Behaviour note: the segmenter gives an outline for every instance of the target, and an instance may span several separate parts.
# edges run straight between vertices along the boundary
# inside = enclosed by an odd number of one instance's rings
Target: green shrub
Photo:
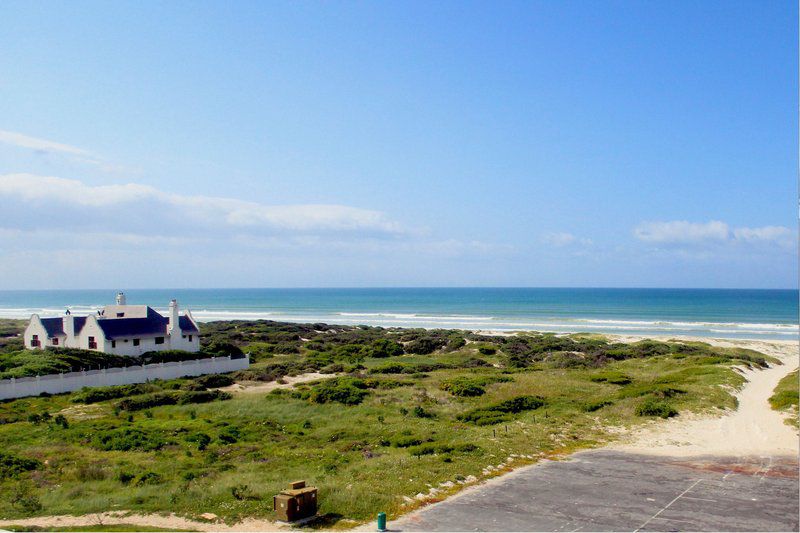
[[[361,403],[368,394],[367,386],[363,380],[350,377],[341,377],[327,380],[314,385],[311,390],[310,399],[316,403],[322,403],[337,402],[346,405],[356,405]]]
[[[20,474],[29,471],[36,470],[42,466],[41,462],[35,459],[24,458],[7,452],[0,451],[0,480],[16,477]]]
[[[497,351],[497,349],[493,346],[480,346],[477,351],[483,355],[494,355]]]
[[[152,451],[160,449],[166,444],[164,437],[159,432],[146,432],[142,430],[134,428],[121,428],[102,431],[96,431],[91,441],[91,445],[98,449],[106,451]]]
[[[221,430],[218,436],[218,440],[223,443],[228,444],[236,443],[240,437],[240,433],[239,429],[233,426],[227,426]]]
[[[594,382],[603,382],[618,385],[626,385],[631,383],[632,379],[624,373],[617,371],[606,371],[590,376],[590,380]]]
[[[399,436],[390,440],[389,442],[392,446],[400,448],[406,448],[419,445],[423,443],[423,439],[417,437],[411,436]]]
[[[599,400],[601,401],[589,402],[583,406],[583,410],[587,412],[593,412],[610,405],[613,405],[614,402],[609,400]]]
[[[673,408],[668,402],[654,398],[648,398],[638,405],[635,412],[639,416],[657,416],[663,418],[667,418],[678,415],[678,411]]]
[[[228,393],[216,390],[204,390],[200,391],[172,391],[160,392],[131,397],[120,401],[115,406],[122,410],[131,411],[142,410],[165,405],[183,405],[199,403],[206,403],[218,400],[227,400],[233,397]]]
[[[434,414],[426,410],[421,406],[415,406],[412,411],[413,415],[418,418],[434,418],[435,416]]]
[[[243,351],[237,346],[229,342],[214,340],[202,347],[202,352],[211,356],[221,357],[230,356],[239,357],[243,355]]]
[[[404,351],[403,346],[396,342],[388,339],[378,339],[369,346],[364,349],[365,354],[367,357],[384,358],[403,355]]]
[[[133,384],[131,385],[125,385],[101,387],[86,387],[75,393],[71,397],[71,402],[89,404],[114,399],[154,392],[160,389],[156,386],[151,384]]]
[[[544,399],[536,396],[519,396],[494,405],[473,409],[456,417],[460,420],[471,422],[480,425],[488,425],[498,423],[509,419],[509,415],[519,413],[525,411],[537,409],[545,405]]]
[[[211,442],[211,437],[206,434],[201,432],[197,432],[190,435],[186,437],[186,441],[188,442],[197,444],[197,448],[201,451],[206,449]]]
[[[479,450],[479,447],[471,443],[465,444],[455,445],[428,443],[417,445],[409,448],[409,453],[414,456],[418,456],[435,454],[460,453],[469,453]]]
[[[477,380],[462,377],[444,381],[440,385],[441,389],[456,396],[465,397],[472,397],[484,395],[486,391]]]

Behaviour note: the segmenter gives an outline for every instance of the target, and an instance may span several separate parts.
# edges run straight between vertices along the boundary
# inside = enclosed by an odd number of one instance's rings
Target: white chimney
[[[75,333],[74,328],[75,330],[74,319],[75,317],[68,312],[63,318],[63,329],[66,336],[66,342],[72,343],[74,339]]]
[[[171,299],[169,306],[169,328],[170,334],[180,334],[179,315],[178,303],[176,299]]]
[[[116,296],[116,304],[121,306],[122,305],[126,305],[126,298],[123,292],[118,292]]]

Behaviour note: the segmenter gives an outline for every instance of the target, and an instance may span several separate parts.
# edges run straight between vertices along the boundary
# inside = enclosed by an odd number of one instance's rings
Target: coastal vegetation
[[[744,382],[733,366],[763,367],[773,359],[748,349],[715,347],[702,343],[642,341],[623,345],[592,335],[527,334],[492,336],[457,330],[386,329],[377,327],[232,321],[202,324],[203,350],[240,350],[251,355],[251,368],[225,375],[80,390],[75,393],[0,402],[0,516],[12,518],[46,514],[85,514],[117,509],[145,512],[173,512],[197,519],[209,512],[232,524],[245,517],[273,518],[271,497],[296,478],[318,487],[323,528],[351,525],[384,510],[392,516],[455,491],[462,486],[521,465],[612,440],[619,428],[689,411],[715,411],[736,406],[730,391]],[[17,349],[0,355],[2,373],[35,367],[36,355],[47,361],[62,354],[41,351],[21,358]],[[290,384],[305,374],[311,379]]]
[[[773,394],[769,399],[770,404],[773,409],[786,412],[791,415],[786,422],[796,427],[800,427],[800,421],[798,421],[798,405],[800,402],[800,377],[797,370],[785,376],[778,384],[775,389]]]

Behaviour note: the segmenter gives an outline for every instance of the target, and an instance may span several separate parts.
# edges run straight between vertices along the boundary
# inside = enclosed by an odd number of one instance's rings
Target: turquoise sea
[[[281,321],[435,328],[454,328],[501,331],[528,330],[560,332],[589,332],[646,335],[687,335],[711,337],[773,339],[798,339],[798,290],[537,288],[366,288],[362,289],[187,289],[125,290],[129,303],[147,304],[163,311],[171,298],[177,298],[182,308],[190,308],[197,320],[262,319]],[[44,316],[59,316],[69,307],[73,313],[89,313],[114,300],[116,289],[103,290],[0,291],[0,318],[27,318],[34,312]]]

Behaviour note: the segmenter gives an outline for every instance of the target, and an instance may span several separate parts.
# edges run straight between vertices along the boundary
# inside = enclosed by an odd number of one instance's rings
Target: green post
[[[386,531],[386,513],[384,512],[380,512],[377,516],[377,531],[382,533]]]

